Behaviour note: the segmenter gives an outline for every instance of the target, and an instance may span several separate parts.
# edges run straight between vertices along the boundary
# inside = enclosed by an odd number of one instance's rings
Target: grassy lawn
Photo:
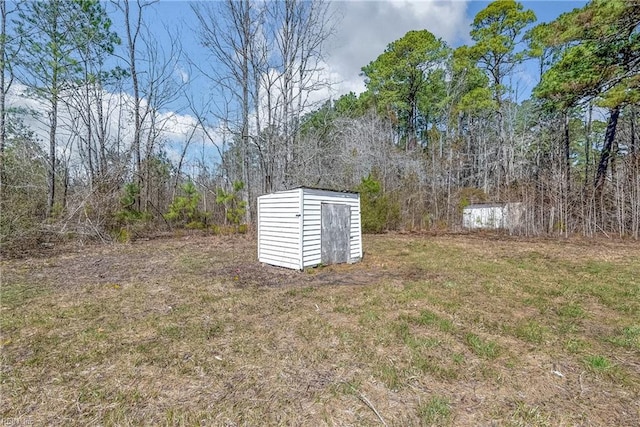
[[[49,256],[2,261],[1,314],[0,424],[53,425],[386,425],[390,426],[447,425],[553,426],[562,425],[639,426],[640,414],[640,246],[637,242],[528,240],[483,235],[365,236],[364,262],[297,272],[261,265],[255,259],[255,245],[252,239],[190,236],[117,245],[86,247],[53,253]]]

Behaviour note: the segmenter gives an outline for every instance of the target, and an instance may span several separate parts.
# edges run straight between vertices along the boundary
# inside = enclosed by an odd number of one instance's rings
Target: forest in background
[[[478,202],[523,202],[526,208],[523,235],[627,236],[638,239],[640,232],[640,145],[637,119],[640,101],[640,2],[595,0],[548,23],[537,24],[535,14],[515,1],[494,1],[476,15],[470,30],[471,44],[453,49],[426,29],[411,31],[388,45],[375,60],[361,68],[367,91],[317,103],[311,96],[330,83],[321,79],[323,48],[334,22],[327,2],[290,0],[258,3],[245,0],[191,4],[198,39],[212,61],[194,65],[218,92],[205,106],[190,98],[174,69],[184,59],[178,33],[170,46],[160,46],[149,32],[147,19],[154,2],[121,1],[110,4],[117,13],[108,13],[103,3],[89,0],[8,3],[2,0],[0,52],[2,70],[0,100],[0,233],[4,249],[64,238],[124,240],[159,230],[182,228],[210,229],[214,233],[245,232],[255,220],[255,200],[260,194],[300,186],[360,191],[365,231],[461,229],[463,207]],[[179,156],[169,158],[165,131],[172,119],[165,109],[180,98],[194,123],[185,133]],[[518,99],[518,68],[526,61],[537,63],[538,82],[529,99]],[[38,100],[44,112],[8,106],[6,97],[19,86],[25,97]],[[47,140],[39,140],[29,123],[37,119],[47,127]],[[116,33],[113,20],[120,19],[124,32]],[[201,146],[199,159],[189,156]]]

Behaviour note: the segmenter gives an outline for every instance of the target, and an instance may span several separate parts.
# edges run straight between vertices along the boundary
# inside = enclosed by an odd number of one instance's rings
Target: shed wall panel
[[[303,196],[304,219],[303,226],[303,267],[318,265],[321,261],[321,219],[322,203],[346,204],[350,207],[351,215],[351,227],[349,243],[350,249],[350,259],[357,262],[362,256],[360,218],[360,208],[359,195],[354,193],[341,193],[321,190],[309,189],[304,189]]]
[[[273,265],[291,268],[300,268],[300,259],[301,255],[300,244],[300,190],[293,190],[284,192],[266,195],[258,198],[258,261]]]

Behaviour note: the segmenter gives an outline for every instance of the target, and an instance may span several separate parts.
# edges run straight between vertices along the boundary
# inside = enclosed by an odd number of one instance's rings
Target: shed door
[[[351,219],[350,206],[341,204],[323,203],[321,206],[321,260],[324,265],[349,262],[350,248],[350,233]]]

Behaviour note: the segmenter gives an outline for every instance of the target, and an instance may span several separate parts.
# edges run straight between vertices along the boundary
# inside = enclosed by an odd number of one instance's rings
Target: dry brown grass
[[[3,261],[0,318],[2,352],[0,424],[59,425],[470,425],[542,426],[549,425],[640,425],[640,245],[631,242],[526,240],[480,235],[404,236],[366,236],[364,262],[296,272],[258,264],[252,239],[192,236],[119,245],[85,247],[36,258]]]

